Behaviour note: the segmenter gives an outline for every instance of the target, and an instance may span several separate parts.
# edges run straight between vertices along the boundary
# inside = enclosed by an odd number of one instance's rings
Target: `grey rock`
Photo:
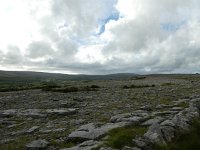
[[[150,119],[141,124],[143,126],[149,126],[155,123],[159,123],[163,121],[165,119],[161,117],[155,117],[157,118]]]
[[[153,109],[149,106],[145,105],[145,106],[140,107],[141,110],[150,111]]]
[[[173,115],[178,113],[180,111],[156,111],[158,112],[154,112],[153,111],[152,116],[160,116]]]
[[[185,132],[189,131],[190,129],[190,125],[188,124],[189,120],[181,113],[180,113],[176,115],[175,115],[172,120],[172,121],[176,126],[176,127],[179,131],[180,132],[184,133]]]
[[[32,127],[25,132],[29,134],[34,132],[38,130],[39,130],[39,126],[34,126]]]
[[[15,124],[13,124],[6,127],[8,128],[12,128],[20,126],[26,123],[27,122],[21,122],[23,123]]]
[[[144,137],[148,138],[152,143],[160,145],[166,145],[166,143],[163,137],[161,129],[159,124],[158,123],[154,123],[156,124],[151,125],[148,130],[144,135]]]
[[[75,102],[63,102],[59,105],[61,105],[61,107],[66,108],[72,108],[76,106],[78,104]]]
[[[43,118],[47,117],[47,115],[42,113],[40,109],[26,109],[28,110],[21,111],[16,115],[21,116],[23,116],[37,119],[38,118]]]
[[[38,132],[43,133],[48,133],[57,132],[61,132],[66,130],[66,128],[60,128],[56,129],[51,129],[41,130]]]
[[[139,148],[135,147],[131,147],[125,146],[125,148],[124,146],[122,150],[142,150]]]
[[[156,110],[157,109],[170,108],[178,106],[177,104],[170,105],[168,104],[159,104],[156,106]]]
[[[176,126],[174,122],[171,120],[166,120],[164,121],[159,125],[164,126],[168,126],[175,127]]]
[[[16,124],[16,121],[3,120],[0,120],[0,124],[3,125],[7,125],[7,126],[11,125]]]
[[[5,140],[1,140],[0,143],[1,144],[6,144],[14,141],[14,139],[3,139]]]
[[[115,150],[113,148],[107,147],[101,147],[100,150]]]
[[[181,107],[172,107],[171,110],[174,111],[180,111],[184,109]]]
[[[44,139],[42,139],[33,141],[32,142],[27,144],[26,146],[26,150],[43,150],[47,148],[49,144],[49,142]]]
[[[9,117],[16,116],[17,112],[17,110],[13,109],[9,109],[7,110],[1,111],[0,113],[0,117]]]
[[[69,148],[65,148],[60,150],[90,150],[97,147],[102,143],[97,141],[91,140],[87,140],[89,141],[86,141],[76,146]]]
[[[169,126],[162,126],[161,128],[163,135],[163,136],[166,141],[167,142],[171,142],[172,140],[175,136],[175,129],[173,127]]]
[[[150,147],[151,144],[149,140],[143,137],[138,137],[140,138],[133,139],[133,144],[134,142],[136,146],[140,148],[145,149],[146,147]]]
[[[132,113],[120,114],[119,114],[112,117],[111,116],[110,122],[114,123],[119,122],[125,122],[138,123],[144,121],[150,117],[149,114],[142,110],[139,110]]]
[[[115,128],[122,127],[126,126],[127,124],[126,122],[123,122],[119,123],[108,123],[104,125],[102,125],[91,123],[81,126],[80,128],[73,132],[68,136],[68,138],[73,140],[74,139],[90,140],[94,140],[99,138],[103,136],[110,130]]]
[[[77,113],[77,109],[70,108],[72,109],[47,109],[46,112],[47,114],[52,115],[72,115]]]
[[[22,135],[26,133],[26,130],[25,129],[18,131],[14,131],[9,134],[12,136],[17,136]]]

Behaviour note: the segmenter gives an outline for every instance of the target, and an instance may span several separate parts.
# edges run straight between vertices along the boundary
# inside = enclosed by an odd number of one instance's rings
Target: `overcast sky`
[[[0,0],[0,70],[23,70],[70,73],[93,74],[104,74],[122,72],[145,73],[191,73],[200,72],[200,0]]]

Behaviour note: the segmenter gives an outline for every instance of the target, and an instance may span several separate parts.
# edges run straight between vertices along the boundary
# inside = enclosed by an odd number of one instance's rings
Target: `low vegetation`
[[[155,87],[155,85],[154,84],[150,85],[137,85],[133,84],[129,86],[128,85],[124,85],[123,88],[125,89],[138,88],[142,88],[151,87]]]
[[[56,87],[48,86],[43,88],[44,91],[59,92],[67,93],[71,92],[75,92],[90,91],[97,91],[98,87],[99,89],[100,87],[96,85],[93,85],[89,86],[85,86],[77,87],[73,86],[65,87],[60,86]]]
[[[147,129],[143,127],[133,126],[132,127],[122,128],[118,128],[111,130],[108,134],[108,139],[106,139],[105,145],[110,147],[118,149],[122,149],[125,146],[134,146],[134,143],[132,141],[136,136],[140,136],[144,134],[145,133]]]
[[[189,132],[181,135],[174,139],[173,142],[169,143],[168,146],[157,146],[156,145],[155,150],[200,150],[200,141],[199,143],[200,135],[200,121],[199,119],[195,119],[192,124],[192,130]]]

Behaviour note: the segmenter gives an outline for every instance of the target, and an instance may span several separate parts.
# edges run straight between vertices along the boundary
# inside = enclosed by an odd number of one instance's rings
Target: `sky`
[[[162,73],[193,73],[200,72],[200,0],[28,0],[0,0],[0,70],[14,70],[52,72],[66,73],[71,74],[99,74],[122,73],[137,73],[141,74]]]

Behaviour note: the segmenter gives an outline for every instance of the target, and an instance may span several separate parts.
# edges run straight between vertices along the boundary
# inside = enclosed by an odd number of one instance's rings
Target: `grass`
[[[25,145],[29,142],[30,142],[30,138],[26,136],[22,136],[17,139],[13,141],[6,144],[0,144],[0,150],[14,150],[21,149],[25,149]]]
[[[189,107],[189,103],[186,102],[182,102],[178,104],[178,106],[184,108],[188,108]]]
[[[160,98],[160,104],[166,104],[166,105],[171,103],[172,101],[170,99],[166,98],[162,98],[161,100]]]
[[[57,140],[53,140],[49,143],[52,143],[50,144],[56,147],[63,148],[70,148],[76,145],[74,144],[76,143],[70,142],[61,142],[59,143],[55,141]]]
[[[134,146],[134,143],[132,141],[136,136],[140,136],[144,134],[145,133],[147,129],[143,127],[133,126],[131,127],[126,127],[128,128],[122,127],[124,128],[118,128],[111,130],[108,134],[108,139],[106,139],[105,144],[107,146],[117,149],[121,149],[125,146]]]
[[[200,150],[200,121],[199,119],[195,119],[192,124],[192,128],[193,127],[191,131],[187,133],[181,135],[174,139],[173,142],[170,143],[166,146],[155,146],[155,150]]]

